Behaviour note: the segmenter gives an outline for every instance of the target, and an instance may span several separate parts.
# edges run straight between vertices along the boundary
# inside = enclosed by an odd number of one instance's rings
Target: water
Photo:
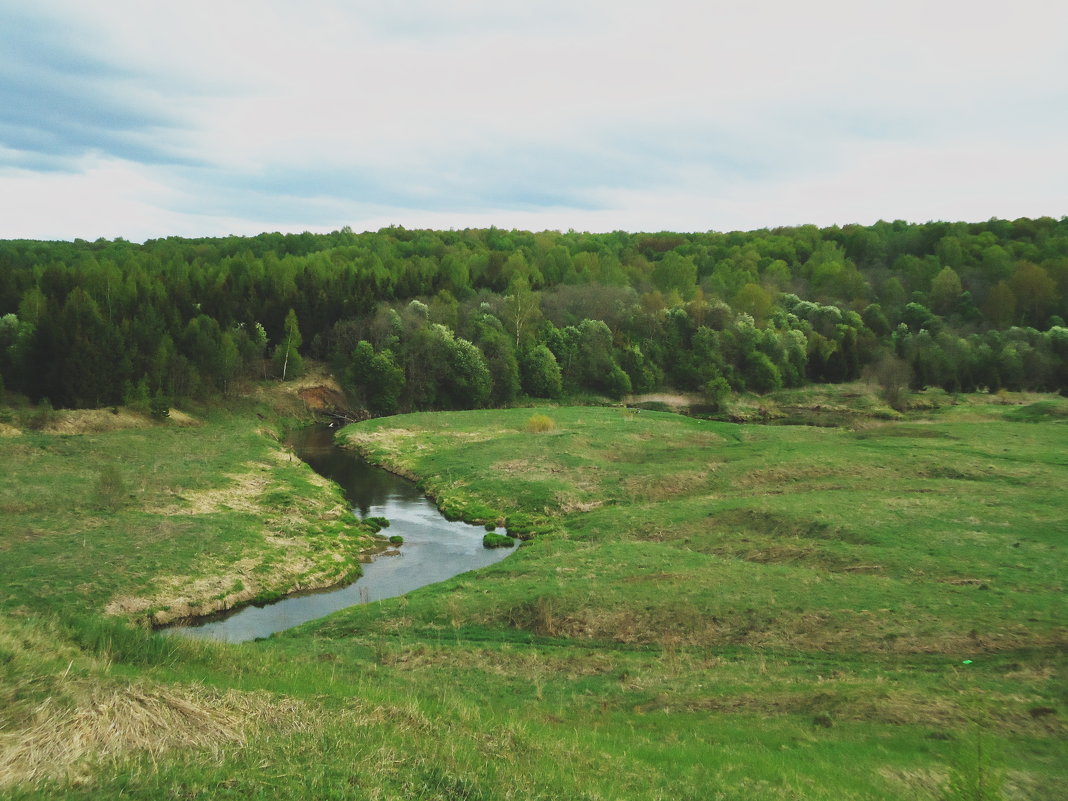
[[[327,615],[345,607],[402,595],[415,589],[501,560],[513,551],[507,548],[487,549],[482,546],[484,527],[446,520],[412,482],[367,463],[360,455],[333,445],[333,429],[314,427],[299,431],[290,442],[299,456],[320,474],[339,484],[359,516],[386,516],[392,523],[382,534],[403,536],[404,542],[397,555],[383,555],[363,566],[363,576],[353,583],[337,589],[288,597],[267,605],[245,607],[222,618],[203,623],[172,627],[161,631],[239,643],[268,635]]]

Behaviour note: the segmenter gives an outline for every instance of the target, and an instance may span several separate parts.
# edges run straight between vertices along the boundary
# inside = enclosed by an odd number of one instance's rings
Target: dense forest
[[[299,376],[305,356],[329,361],[354,401],[375,413],[504,405],[524,395],[551,398],[589,393],[612,397],[664,388],[703,392],[714,405],[731,390],[764,393],[785,386],[854,380],[866,372],[900,382],[959,391],[1011,389],[1068,390],[1068,217],[963,223],[881,222],[871,226],[801,227],[728,233],[604,234],[484,230],[434,231],[395,227],[358,235],[347,228],[334,233],[146,241],[0,241],[0,388],[58,408],[153,403],[226,394],[240,377]]]

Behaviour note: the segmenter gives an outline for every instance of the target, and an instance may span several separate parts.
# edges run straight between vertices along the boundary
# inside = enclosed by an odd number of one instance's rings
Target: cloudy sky
[[[219,235],[282,231],[372,230],[395,222],[406,227],[720,231],[806,223],[870,223],[879,219],[960,220],[1068,215],[1068,4],[1062,0],[850,0],[731,0],[568,0],[414,0],[393,2],[188,0],[175,4],[120,0],[0,0],[0,237],[53,239]]]

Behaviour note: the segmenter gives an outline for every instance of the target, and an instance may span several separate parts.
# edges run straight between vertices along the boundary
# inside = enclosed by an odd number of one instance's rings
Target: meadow
[[[0,797],[18,798],[835,799],[1055,799],[1068,778],[1063,559],[1068,478],[1067,401],[1051,396],[916,396],[905,415],[872,408],[871,396],[823,388],[817,402],[784,394],[761,401],[760,419],[835,425],[773,425],[702,420],[653,411],[582,407],[409,414],[346,427],[338,439],[398,473],[414,477],[449,515],[504,525],[524,543],[501,564],[387,601],[353,608],[263,641],[234,646],[164,639],[131,625],[175,602],[178,576],[201,593],[183,604],[210,602],[213,576],[255,578],[258,563],[283,564],[298,542],[312,565],[343,564],[359,536],[346,529],[335,491],[287,458],[252,411],[205,414],[201,424],[75,435],[26,433],[3,439],[0,547]],[[121,499],[108,502],[107,466],[120,464]],[[263,486],[241,483],[262,465]],[[123,609],[117,597],[150,604]],[[222,496],[244,486],[243,502]]]

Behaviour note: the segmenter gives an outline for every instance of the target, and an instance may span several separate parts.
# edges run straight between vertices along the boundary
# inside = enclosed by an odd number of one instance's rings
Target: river
[[[392,524],[381,533],[405,538],[396,555],[382,555],[363,566],[363,575],[354,582],[337,589],[293,595],[264,606],[248,606],[206,622],[175,626],[160,630],[164,634],[178,634],[238,643],[264,637],[350,606],[402,595],[415,589],[500,561],[513,551],[507,548],[487,549],[482,544],[485,528],[445,519],[431,501],[412,482],[368,463],[356,453],[333,444],[333,429],[317,425],[297,431],[289,442],[299,457],[320,474],[339,484],[358,516],[386,517]]]

